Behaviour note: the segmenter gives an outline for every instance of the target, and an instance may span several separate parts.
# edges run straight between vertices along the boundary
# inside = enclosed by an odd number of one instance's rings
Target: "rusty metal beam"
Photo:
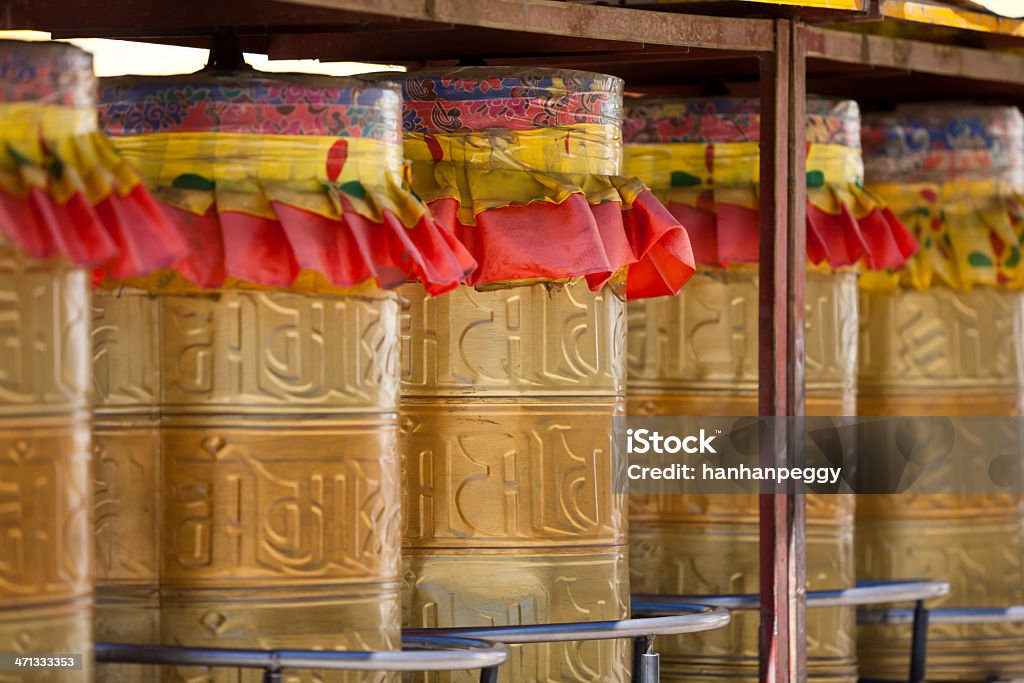
[[[1024,85],[1024,57],[1016,55],[969,48],[949,46],[920,41],[854,33],[820,27],[800,26],[798,30],[806,42],[808,57],[825,60],[954,77],[969,80],[981,80]]]
[[[516,31],[527,29],[532,33],[631,42],[642,40],[645,44],[761,52],[769,52],[774,48],[772,23],[764,20],[696,16],[611,7],[584,5],[556,0],[489,0],[485,2],[469,2],[465,0],[288,0],[294,4],[410,19]]]
[[[806,254],[805,109],[805,48],[792,21],[776,22],[776,51],[762,58],[761,179],[759,317],[759,409],[762,416],[802,415],[804,408],[803,289]],[[804,496],[774,492],[760,495],[760,579],[761,619],[759,645],[761,683],[802,683],[806,682],[805,511]],[[772,423],[762,434],[761,462],[763,466],[791,466],[800,460],[799,441],[787,428]]]

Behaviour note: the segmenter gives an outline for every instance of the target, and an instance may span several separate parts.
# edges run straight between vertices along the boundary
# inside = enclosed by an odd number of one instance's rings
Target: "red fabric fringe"
[[[19,198],[0,193],[0,230],[11,237],[29,256],[40,260],[62,255],[74,265],[100,267],[113,277],[122,278],[143,275],[172,261],[184,252],[187,244],[174,226],[166,219],[146,190],[140,184],[125,196],[113,193],[93,207],[82,194],[76,194],[63,204],[58,203],[46,192],[38,188],[30,188],[26,197]]]
[[[277,218],[269,219],[238,212],[226,211],[199,216],[177,208],[165,207],[167,213],[186,235],[191,245],[190,254],[171,265],[185,278],[204,288],[220,287],[228,277],[270,287],[288,287],[304,269],[318,272],[336,287],[351,287],[373,278],[383,288],[392,288],[410,280],[421,280],[430,295],[440,294],[455,288],[476,265],[469,253],[426,214],[413,228],[406,228],[394,214],[385,210],[381,224],[360,216],[343,197],[342,220],[333,220],[305,210],[278,203],[272,203]]]
[[[627,266],[626,295],[629,300],[676,293],[695,272],[694,258],[686,231],[648,190],[639,194],[628,210],[615,201],[591,206],[583,195],[575,194],[559,204],[541,202],[491,209],[476,215],[476,225],[462,224],[457,217],[458,204],[456,199],[441,199],[431,203],[431,209],[440,224],[450,231],[473,256],[479,265],[465,280],[470,285],[539,278],[556,279],[585,276],[592,290],[600,289],[621,267]]]
[[[815,264],[826,263],[833,267],[850,266],[862,261],[872,270],[898,269],[920,248],[916,240],[889,209],[877,209],[857,220],[846,206],[840,215],[829,214],[809,203],[807,209],[807,258]],[[719,204],[711,211],[671,202],[669,208],[673,215],[688,228],[698,263],[717,266],[732,263],[758,263],[759,233],[759,211],[728,204]]]

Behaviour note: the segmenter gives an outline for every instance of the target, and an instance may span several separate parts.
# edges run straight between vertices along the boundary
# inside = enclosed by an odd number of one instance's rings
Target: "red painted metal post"
[[[806,162],[807,155],[806,132],[806,60],[807,52],[805,34],[799,20],[788,24],[791,29],[789,151],[790,182],[789,187],[787,329],[788,333],[787,414],[801,417],[805,415],[805,288],[807,212]],[[789,574],[787,599],[797,646],[789,651],[796,675],[789,679],[797,683],[806,683],[806,506],[805,493],[788,496],[785,518],[776,517],[776,528],[787,532],[788,546],[786,569]],[[804,462],[803,428],[788,435],[789,464],[802,466]]]
[[[804,415],[804,282],[806,251],[805,114],[805,47],[799,24],[782,20],[776,22],[776,51],[761,58],[761,200],[759,327],[759,409],[762,416]],[[805,508],[803,495],[772,493],[760,495],[760,561],[761,625],[759,645],[762,683],[803,683],[806,679],[805,586]],[[802,461],[802,444],[791,430],[767,428],[763,435],[761,461],[763,466],[784,466]]]

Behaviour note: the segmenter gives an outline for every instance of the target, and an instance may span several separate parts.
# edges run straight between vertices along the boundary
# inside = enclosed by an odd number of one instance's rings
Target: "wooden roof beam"
[[[798,28],[805,33],[808,47],[808,57],[828,61],[841,62],[894,69],[905,72],[914,72],[976,80],[1024,85],[1024,57],[1011,54],[866,34],[860,34],[819,27],[803,26]]]
[[[632,42],[643,36],[644,44],[764,52],[774,50],[774,29],[771,22],[757,19],[741,19],[679,14],[593,5],[584,5],[556,0],[489,0],[485,2],[468,2],[464,0],[288,0],[295,4],[346,11],[399,17],[417,20],[579,38]]]

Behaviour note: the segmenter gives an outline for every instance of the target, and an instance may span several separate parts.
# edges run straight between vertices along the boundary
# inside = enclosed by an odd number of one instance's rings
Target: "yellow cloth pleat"
[[[32,188],[48,192],[59,205],[73,196],[81,194],[93,205],[115,192],[125,196],[141,182],[136,174],[115,151],[108,139],[98,131],[95,109],[36,103],[0,103],[0,190],[10,196],[24,198]]]
[[[201,216],[215,206],[218,211],[233,211],[271,219],[275,218],[273,204],[284,204],[337,221],[342,212],[341,196],[347,200],[358,214],[379,223],[382,211],[389,210],[407,226],[415,225],[424,214],[423,205],[403,187],[401,145],[372,139],[329,136],[277,135],[205,132],[199,133],[163,133],[119,137],[114,140],[120,153],[136,167],[159,201]]]
[[[1024,238],[1024,200],[1009,183],[995,179],[960,179],[944,183],[886,183],[871,186],[872,191],[883,198],[920,243],[921,251],[898,273],[864,275],[860,286],[872,290],[883,290],[901,286],[924,289],[938,283],[965,292],[975,286],[1024,287],[1024,264],[1020,255]]]

